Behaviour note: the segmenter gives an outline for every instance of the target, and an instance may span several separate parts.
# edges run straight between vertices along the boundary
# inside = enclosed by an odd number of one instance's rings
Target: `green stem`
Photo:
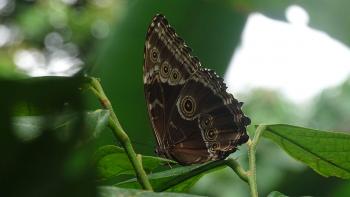
[[[136,176],[138,181],[144,189],[149,190],[153,190],[151,185],[145,172],[142,165],[142,160],[138,159],[136,154],[133,148],[130,140],[128,136],[124,130],[123,129],[117,117],[107,96],[106,96],[100,83],[96,78],[91,77],[89,80],[90,84],[90,88],[94,94],[98,97],[103,107],[109,110],[110,112],[109,123],[109,127],[112,129],[113,133],[116,137],[121,143],[126,152],[129,159],[136,173]]]
[[[248,183],[248,178],[247,173],[237,161],[231,158],[226,160],[226,165],[230,167],[239,177],[240,178],[244,181]]]
[[[189,172],[169,181],[165,183],[161,186],[156,189],[159,191],[165,191],[165,190],[170,188],[173,186],[183,182],[204,172],[208,172],[211,170],[218,169],[216,168],[227,166],[234,170],[235,172],[243,181],[248,182],[248,178],[247,174],[237,161],[231,158],[230,159],[224,160],[220,160],[206,163],[199,167]]]
[[[251,196],[254,197],[258,197],[257,183],[256,178],[256,160],[255,156],[256,152],[256,147],[260,137],[263,131],[265,130],[266,126],[260,124],[256,130],[253,140],[249,140],[247,143],[248,147],[248,157],[249,163],[248,178],[248,183],[250,187]]]

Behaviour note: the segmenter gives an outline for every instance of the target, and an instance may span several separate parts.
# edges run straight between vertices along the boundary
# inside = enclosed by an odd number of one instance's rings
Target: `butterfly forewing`
[[[169,149],[170,144],[169,143],[170,135],[166,128],[169,117],[169,113],[173,107],[181,88],[184,83],[184,78],[190,77],[181,65],[188,60],[178,57],[183,57],[183,49],[176,46],[182,46],[177,38],[169,28],[166,20],[161,16],[154,17],[154,19],[148,30],[145,44],[144,63],[144,79],[145,95],[148,107],[148,111],[157,141],[158,145],[157,149],[159,153],[166,154],[165,149]],[[173,65],[180,65],[176,68],[172,68]]]
[[[177,161],[182,164],[202,163],[211,160],[223,159],[236,150],[237,146],[247,141],[246,127],[251,121],[246,117],[241,110],[241,104],[230,94],[226,93],[226,86],[221,78],[216,75],[213,71],[203,68],[197,59],[190,54],[190,50],[183,41],[168,24],[167,20],[161,15],[156,15],[148,30],[145,43],[144,64],[144,81],[145,95],[149,115],[157,142],[157,152],[161,155]]]

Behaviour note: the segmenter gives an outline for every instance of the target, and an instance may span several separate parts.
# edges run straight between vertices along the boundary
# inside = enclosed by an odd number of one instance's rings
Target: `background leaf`
[[[46,116],[17,116],[12,119],[12,125],[17,136],[26,141],[32,140],[40,135],[42,130],[44,130],[46,125],[45,124]],[[84,122],[84,126],[87,132],[86,131],[87,136],[83,136],[89,139],[97,137],[107,125],[109,116],[109,110],[97,110],[93,112],[88,112],[84,114],[85,121]],[[70,114],[66,113],[58,117],[51,123],[52,129],[63,129],[68,130],[72,127],[79,116],[78,114]]]
[[[84,127],[83,104],[79,88],[82,84],[81,78],[67,77],[65,78],[28,79],[24,80],[0,80],[0,87],[4,94],[0,98],[1,109],[0,112],[0,153],[1,157],[0,168],[0,196],[26,196],[30,197],[39,196],[77,196],[77,194],[88,197],[96,196],[95,177],[95,170],[91,163],[92,148],[91,144],[81,144],[81,139],[88,135]],[[24,124],[17,124],[20,120],[14,117],[18,104],[28,103],[38,109],[42,109],[42,116],[38,117],[31,117],[22,119]],[[71,114],[75,114],[69,127],[58,127],[57,123],[62,123],[62,117],[70,117]],[[29,132],[36,133],[34,137],[24,139],[22,135],[18,135],[18,130],[28,128]]]
[[[143,190],[129,189],[125,189],[116,187],[108,186],[102,186],[98,188],[98,192],[100,197],[109,197],[124,196],[143,197],[156,197],[160,196],[175,197],[200,197],[197,195],[184,194],[174,193],[167,193],[169,192],[157,193]]]
[[[104,110],[100,109],[93,112],[87,112],[85,116],[85,121],[87,128],[95,139],[106,127],[107,127],[110,113],[109,110]]]
[[[266,129],[263,133],[263,136],[270,139],[276,143],[290,155],[296,159],[306,164],[320,174],[327,177],[330,176],[334,176],[345,179],[350,179],[350,135],[346,133],[334,132],[329,132],[305,128],[288,125],[278,124],[280,125],[267,125]]]

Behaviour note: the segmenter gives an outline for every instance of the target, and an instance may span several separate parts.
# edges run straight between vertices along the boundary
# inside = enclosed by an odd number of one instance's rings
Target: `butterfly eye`
[[[165,62],[163,62],[161,66],[160,73],[163,78],[168,78],[170,74],[171,70],[170,66],[166,60]]]
[[[158,49],[154,48],[152,48],[152,50],[150,52],[150,57],[152,61],[152,62],[156,63],[159,62],[159,53]]]
[[[177,82],[181,79],[181,75],[179,71],[175,68],[174,70],[173,68],[170,74],[170,79],[172,83],[176,83]]]
[[[193,97],[189,96],[184,96],[186,97],[183,97],[180,104],[181,108],[181,111],[183,115],[187,118],[191,118],[195,114],[196,108],[196,103]]]

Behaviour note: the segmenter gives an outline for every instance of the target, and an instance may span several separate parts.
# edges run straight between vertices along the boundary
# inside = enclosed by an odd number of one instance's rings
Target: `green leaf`
[[[175,161],[159,157],[147,156],[142,156],[142,161],[144,169],[147,172],[151,172],[155,169],[161,166],[168,165],[166,166],[178,164]]]
[[[188,166],[183,166],[160,172],[151,174],[148,177],[153,187],[154,191],[175,191],[179,192],[182,191],[186,191],[204,175],[215,170],[222,169],[220,168],[224,167],[225,160],[219,160],[221,161],[216,161],[203,164],[194,165]],[[135,178],[116,184],[116,186],[120,187],[131,188],[141,188]]]
[[[128,159],[128,158],[123,149],[113,145],[107,145],[98,149],[95,154],[94,159],[97,169],[97,176],[99,180],[103,180],[116,176],[123,174],[134,174],[133,168],[131,164]]]
[[[195,183],[199,181],[199,179],[203,177],[203,176],[208,173],[202,173],[200,174],[195,176],[177,184],[174,186],[173,186],[166,190],[166,191],[171,192],[186,192],[190,190],[195,184]]]
[[[125,189],[116,187],[108,186],[100,186],[102,187],[98,187],[98,192],[100,197],[109,197],[124,196],[143,197],[149,197],[153,196],[158,197],[156,196],[179,197],[200,197],[197,195],[184,194],[176,193],[168,193],[170,192],[157,193],[143,190],[129,189]]]
[[[263,132],[263,136],[270,139],[276,143],[290,155],[294,158],[304,163],[320,174],[326,177],[333,176],[345,179],[350,179],[350,135],[346,133],[322,131],[288,125],[278,124],[276,125],[267,125],[265,131]]]
[[[99,180],[104,180],[121,175],[126,174],[131,175],[135,175],[134,170],[125,152],[122,148],[112,145],[107,145],[98,149],[94,155],[94,159],[97,165],[98,177]],[[167,159],[156,157],[146,156],[142,156],[142,159],[144,170],[149,173],[155,169],[161,166],[168,164],[174,164],[175,162]]]
[[[286,195],[282,194],[283,193],[276,191],[271,192],[270,195],[269,193],[267,197],[288,197]]]

